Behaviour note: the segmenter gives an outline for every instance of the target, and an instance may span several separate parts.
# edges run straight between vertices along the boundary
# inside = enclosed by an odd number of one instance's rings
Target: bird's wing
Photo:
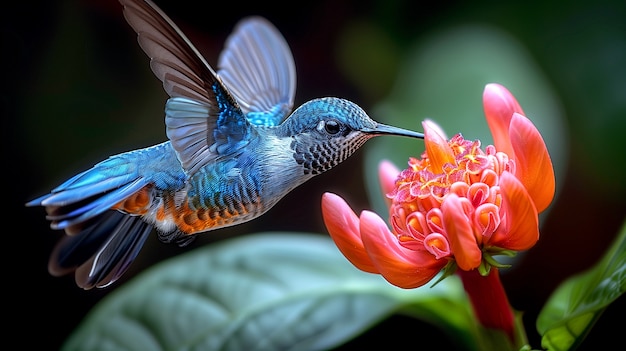
[[[124,15],[127,21],[137,33],[140,46],[150,58],[150,66],[155,75],[163,82],[164,89],[171,96],[166,105],[166,118],[167,134],[185,171],[190,175],[215,158],[236,152],[245,146],[254,131],[235,99],[199,52],[182,32],[165,13],[149,0],[120,0],[124,8]]]
[[[235,98],[251,123],[259,125],[272,126],[280,124],[291,112],[294,104],[296,85],[296,70],[292,54],[288,45],[281,33],[266,19],[256,16],[243,19],[237,25],[234,31],[228,39],[219,59],[218,74]]]

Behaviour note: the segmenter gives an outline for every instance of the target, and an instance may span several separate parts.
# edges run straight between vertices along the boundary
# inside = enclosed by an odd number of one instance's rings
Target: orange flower
[[[476,269],[483,275],[488,275],[492,266],[501,266],[491,256],[525,250],[532,247],[539,238],[538,213],[546,209],[553,199],[555,188],[554,172],[546,146],[536,127],[527,119],[513,95],[501,85],[489,83],[484,90],[483,99],[486,118],[494,139],[494,144],[481,149],[481,141],[467,141],[459,133],[448,140],[438,126],[429,120],[423,122],[425,150],[420,159],[410,158],[407,169],[400,172],[389,162],[383,161],[379,168],[381,187],[388,198],[391,232],[383,219],[371,211],[364,211],[358,217],[341,197],[327,192],[322,198],[322,212],[327,229],[341,252],[358,268],[367,272],[380,274],[392,284],[404,288],[414,288],[425,284],[447,265],[467,272]]]

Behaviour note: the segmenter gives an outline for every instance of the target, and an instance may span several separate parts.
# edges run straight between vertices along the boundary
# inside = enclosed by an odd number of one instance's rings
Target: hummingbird
[[[47,194],[30,201],[25,206],[44,206],[52,230],[62,230],[66,233],[52,251],[48,266],[50,274],[58,276],[74,273],[76,284],[84,290],[107,287],[121,277],[137,256],[150,233],[155,229],[161,241],[186,246],[197,234],[250,221],[265,213],[289,192],[313,177],[329,170],[348,158],[368,140],[377,136],[392,135],[423,139],[424,134],[376,122],[356,103],[337,97],[317,98],[306,102],[294,110],[296,79],[295,63],[285,37],[266,19],[259,16],[245,17],[237,23],[218,59],[216,72],[185,35],[163,11],[149,0],[120,0],[126,20],[134,30],[141,48],[150,59],[150,66],[169,96],[165,104],[166,142],[110,156],[53,189]]]

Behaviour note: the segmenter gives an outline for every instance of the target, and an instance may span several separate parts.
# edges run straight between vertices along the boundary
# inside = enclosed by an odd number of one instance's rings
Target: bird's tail
[[[153,227],[139,216],[148,210],[152,201],[152,188],[154,184],[139,165],[141,154],[137,152],[131,152],[112,157],[97,164],[92,168],[71,178],[53,190],[48,194],[28,202],[26,206],[44,206],[53,229],[63,229],[67,235],[56,245],[49,262],[49,270],[52,275],[59,276],[75,271],[76,284],[85,289],[107,286],[116,280],[125,272],[140,250]]]

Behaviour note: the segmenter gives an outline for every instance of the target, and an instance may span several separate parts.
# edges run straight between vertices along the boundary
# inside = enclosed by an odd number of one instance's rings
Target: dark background
[[[362,181],[362,153],[358,153],[340,166],[308,182],[283,199],[274,209],[254,222],[202,236],[192,247],[183,249],[159,243],[153,235],[136,262],[118,284],[106,290],[84,291],[76,287],[72,277],[55,278],[47,275],[47,257],[60,234],[49,229],[42,208],[26,208],[23,203],[50,190],[64,180],[112,154],[165,141],[163,108],[166,97],[136,42],[135,34],[122,17],[121,5],[115,0],[71,0],[14,4],[3,10],[2,33],[3,83],[2,100],[4,183],[8,186],[9,213],[3,217],[5,227],[3,248],[5,304],[9,311],[4,342],[45,345],[45,349],[57,349],[96,302],[132,276],[160,260],[216,240],[264,230],[286,230],[324,233],[318,199],[325,190],[350,194],[350,202],[356,209],[369,206]],[[444,1],[419,4],[407,1],[324,1],[291,3],[288,7],[274,3],[195,2],[162,0],[158,2],[213,64],[227,36],[241,16],[255,14],[265,16],[283,32],[293,52],[298,72],[297,104],[319,96],[342,96],[358,103],[367,110],[389,91],[389,82],[371,82],[380,85],[366,97],[339,69],[334,54],[337,35],[351,19],[364,18],[385,26],[400,49],[435,27],[467,20],[480,21],[500,26],[518,38],[528,48],[561,99],[572,136],[569,165],[563,179],[562,190],[542,228],[542,238],[515,270],[502,277],[513,307],[524,312],[531,345],[541,346],[533,322],[549,294],[563,279],[592,265],[604,252],[624,221],[626,191],[624,134],[626,127],[626,11],[624,1],[574,2],[479,2]],[[446,337],[433,327],[397,315],[342,348],[359,348],[377,339],[418,345]],[[623,296],[607,310],[580,349],[595,349],[596,345],[623,341],[624,300]]]

